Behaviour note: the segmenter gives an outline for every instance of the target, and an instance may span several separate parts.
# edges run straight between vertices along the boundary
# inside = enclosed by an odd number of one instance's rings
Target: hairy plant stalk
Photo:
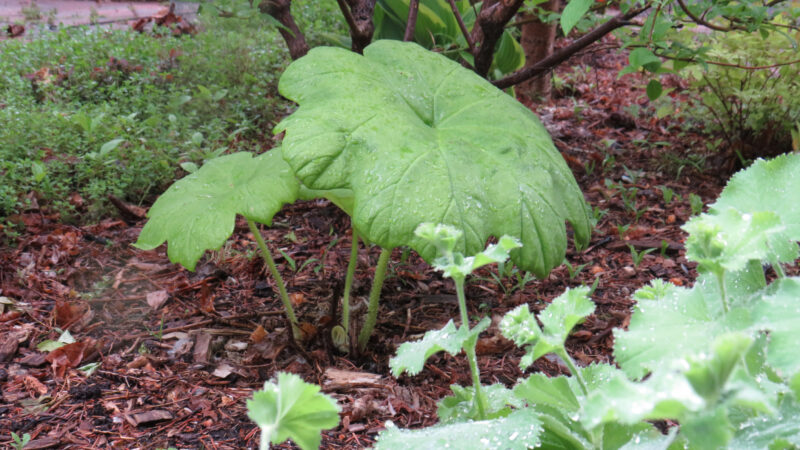
[[[477,407],[480,421],[487,418],[488,404],[488,400],[482,388],[479,369],[475,349],[477,339],[471,339],[464,343],[464,350],[469,363],[475,395],[474,400]],[[464,279],[454,278],[461,317],[462,322],[461,326],[469,330],[469,322],[465,296],[464,291]]]
[[[342,324],[347,336],[349,336],[350,326],[350,294],[354,278],[355,270],[357,265],[358,251],[359,246],[358,241],[359,238],[355,228],[352,228],[352,239],[350,259],[348,263],[343,294],[342,301]]]
[[[717,280],[719,285],[722,304],[723,309],[724,313],[729,313],[729,307],[725,283],[725,271],[717,271],[716,274]]]
[[[261,235],[260,231],[256,225],[252,220],[248,219],[248,225],[257,242],[263,258],[267,265],[275,282],[278,287],[281,299],[285,309],[286,314],[292,327],[293,336],[297,339],[302,335],[297,325],[297,321],[295,313],[288,296],[284,281],[277,269],[276,265],[267,246]]]
[[[584,395],[588,395],[589,391],[587,386],[580,373],[579,369],[575,363],[566,350],[561,350],[563,351],[557,353],[560,358],[564,361],[571,373],[577,380],[584,394]]]
[[[383,285],[388,264],[391,253],[391,249],[382,249],[376,268],[370,293],[367,314],[365,321],[359,334],[358,341],[359,347],[362,351],[365,349],[376,323],[381,290]]]

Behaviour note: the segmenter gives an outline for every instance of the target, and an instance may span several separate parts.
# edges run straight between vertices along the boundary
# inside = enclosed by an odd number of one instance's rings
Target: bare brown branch
[[[345,18],[349,28],[352,43],[351,50],[358,53],[363,53],[363,49],[371,42],[374,31],[374,24],[372,18],[376,0],[336,0]]]
[[[279,27],[279,32],[286,43],[290,53],[291,58],[295,60],[303,56],[308,52],[309,48],[304,35],[294,20],[290,10],[291,0],[264,0],[259,5],[259,10],[271,16],[284,26]]]
[[[473,42],[478,46],[473,54],[474,55],[476,72],[481,76],[486,77],[492,62],[495,47],[505,29],[505,25],[513,18],[522,5],[524,0],[488,0],[483,3],[477,19],[477,23],[472,32]]]
[[[412,40],[414,36],[414,33],[417,20],[418,10],[419,4],[419,0],[410,0],[409,11],[407,19],[407,23],[405,31],[403,40],[407,42]]]
[[[618,15],[584,35],[577,39],[570,45],[555,52],[550,56],[544,59],[532,66],[524,68],[508,76],[493,82],[496,87],[504,89],[541,74],[552,69],[552,68],[565,61],[582,49],[597,41],[607,34],[616,29],[626,25],[628,21],[648,9],[651,6],[648,4],[643,7],[630,10],[626,13]]]
[[[677,2],[684,13],[694,22],[700,25],[704,26],[713,30],[725,32],[734,30],[740,28],[736,27],[725,27],[709,22],[702,18],[692,13],[683,0],[677,0]]]
[[[454,0],[449,0],[449,2],[455,18],[464,37],[467,43],[470,53],[474,55],[475,53],[475,46],[471,36],[466,26]]]

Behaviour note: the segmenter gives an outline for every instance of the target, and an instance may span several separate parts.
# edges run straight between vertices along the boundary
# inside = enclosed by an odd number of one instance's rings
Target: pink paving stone
[[[5,28],[8,24],[26,22],[24,9],[30,9],[34,3],[40,12],[41,18],[38,22],[47,23],[52,14],[52,24],[68,26],[90,24],[94,18],[97,23],[108,23],[132,21],[142,17],[150,17],[164,12],[168,7],[169,3],[149,2],[123,2],[64,0],[66,1],[52,0],[0,0],[0,27]],[[176,14],[185,16],[193,14],[197,8],[196,4],[177,3]]]

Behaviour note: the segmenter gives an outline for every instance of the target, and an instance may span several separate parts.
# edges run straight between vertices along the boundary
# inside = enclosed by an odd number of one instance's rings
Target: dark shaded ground
[[[396,346],[459,315],[453,287],[412,253],[404,262],[401,250],[395,252],[384,289],[378,325],[367,352],[359,356],[337,354],[324,339],[335,321],[330,306],[346,267],[350,243],[348,218],[327,202],[309,202],[287,207],[265,233],[276,256],[280,248],[296,262],[296,272],[285,258],[277,259],[308,337],[303,350],[289,345],[281,306],[245,223],[238,223],[235,236],[223,251],[208,256],[194,274],[168,262],[164,249],[144,253],[131,247],[144,223],[112,219],[82,227],[61,224],[53,212],[34,210],[16,218],[25,228],[16,247],[0,249],[0,295],[10,301],[0,318],[0,447],[9,442],[9,431],[32,434],[32,448],[177,447],[235,448],[258,447],[258,430],[246,417],[245,400],[278,370],[298,373],[338,399],[343,410],[341,427],[324,433],[323,448],[368,447],[387,419],[405,428],[435,424],[435,401],[448,393],[451,383],[469,384],[469,368],[462,358],[435,356],[418,377],[391,378],[387,363]],[[630,104],[647,105],[642,80],[632,75],[615,79],[626,58],[605,51],[576,57],[571,63],[593,68],[548,104],[535,107],[573,170],[591,206],[605,212],[586,252],[567,251],[572,266],[586,265],[572,279],[566,266],[555,269],[548,278],[515,290],[516,278],[493,281],[488,268],[470,281],[467,294],[473,314],[495,317],[524,302],[538,311],[567,287],[600,281],[593,297],[598,309],[569,339],[568,348],[580,364],[611,360],[612,329],[628,325],[633,291],[655,277],[681,284],[690,284],[696,275],[683,256],[681,225],[690,217],[689,193],[696,193],[708,204],[722,188],[722,180],[694,169],[699,149],[705,149],[703,138],[690,132],[678,136],[669,120],[655,120],[648,112],[633,118]],[[478,351],[483,382],[513,384],[522,374],[517,365],[521,353],[492,328],[480,339]],[[359,304],[367,296],[378,252],[361,250],[354,293]],[[43,340],[59,338],[59,329],[68,329],[77,342],[46,359],[35,347]],[[531,370],[554,374],[567,370],[554,361],[542,359]],[[89,378],[73,367],[99,361],[99,369]],[[655,247],[635,268],[629,244],[639,251]],[[659,186],[667,186],[678,195],[667,205]],[[569,66],[558,72],[568,80]]]

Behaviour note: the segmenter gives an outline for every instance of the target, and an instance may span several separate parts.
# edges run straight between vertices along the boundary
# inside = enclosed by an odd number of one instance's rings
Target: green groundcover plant
[[[785,276],[782,264],[796,262],[800,237],[800,209],[798,205],[800,155],[790,154],[771,161],[760,160],[733,178],[710,210],[687,223],[687,256],[697,262],[700,276],[692,288],[682,288],[656,280],[634,294],[637,304],[628,330],[615,331],[614,355],[618,366],[600,363],[580,368],[565,350],[564,343],[574,326],[595,310],[585,287],[566,291],[535,318],[525,304],[508,313],[499,324],[502,334],[527,351],[519,364],[523,370],[545,354],[554,354],[570,368],[571,376],[548,377],[538,373],[519,380],[511,390],[502,385],[481,386],[473,360],[474,341],[486,325],[486,319],[470,330],[466,318],[458,330],[450,322],[444,329],[428,332],[422,340],[402,345],[390,363],[394,373],[418,374],[427,358],[442,349],[455,356],[464,348],[473,373],[473,387],[452,386],[454,395],[439,401],[440,425],[420,430],[400,430],[389,423],[379,436],[376,448],[567,448],[608,449],[629,448],[712,449],[799,448],[800,442],[800,344],[796,329],[800,321],[800,278]],[[454,278],[461,300],[463,285],[444,262],[452,262],[452,247],[438,246],[443,256],[433,264]],[[651,424],[658,419],[678,423],[662,433]],[[770,264],[777,278],[768,284],[761,264]],[[461,277],[475,266],[459,263]]]
[[[304,450],[318,448],[321,440],[320,431],[338,426],[339,420],[339,408],[334,399],[319,392],[320,387],[304,382],[298,375],[280,372],[277,376],[277,383],[266,382],[263,390],[255,392],[253,398],[247,401],[248,416],[262,429],[260,449],[268,449],[271,442],[276,445],[290,438]]]
[[[280,93],[299,104],[299,108],[276,127],[275,133],[285,132],[282,147],[257,157],[247,154],[227,155],[211,162],[176,183],[154,204],[136,246],[150,250],[168,241],[170,259],[192,269],[206,250],[220,248],[232,233],[236,214],[246,217],[257,240],[261,239],[255,223],[269,224],[282,205],[300,199],[327,198],[351,216],[353,231],[353,255],[357,254],[359,237],[381,247],[366,318],[357,341],[364,349],[376,321],[380,291],[392,248],[408,245],[429,262],[438,254],[434,245],[414,232],[422,222],[446,223],[466,232],[453,241],[453,249],[467,255],[480,251],[491,236],[517,235],[523,247],[511,251],[511,259],[521,269],[543,277],[563,260],[567,242],[566,221],[571,222],[577,247],[587,244],[592,227],[590,212],[573,177],[541,123],[526,107],[453,61],[411,43],[381,40],[367,47],[363,56],[339,48],[317,48],[288,67],[279,84]],[[334,335],[343,341],[350,335],[348,297],[356,264],[350,262],[345,283],[342,328]],[[258,243],[278,285],[282,285],[266,245]],[[293,327],[296,321],[283,286],[280,292]]]

